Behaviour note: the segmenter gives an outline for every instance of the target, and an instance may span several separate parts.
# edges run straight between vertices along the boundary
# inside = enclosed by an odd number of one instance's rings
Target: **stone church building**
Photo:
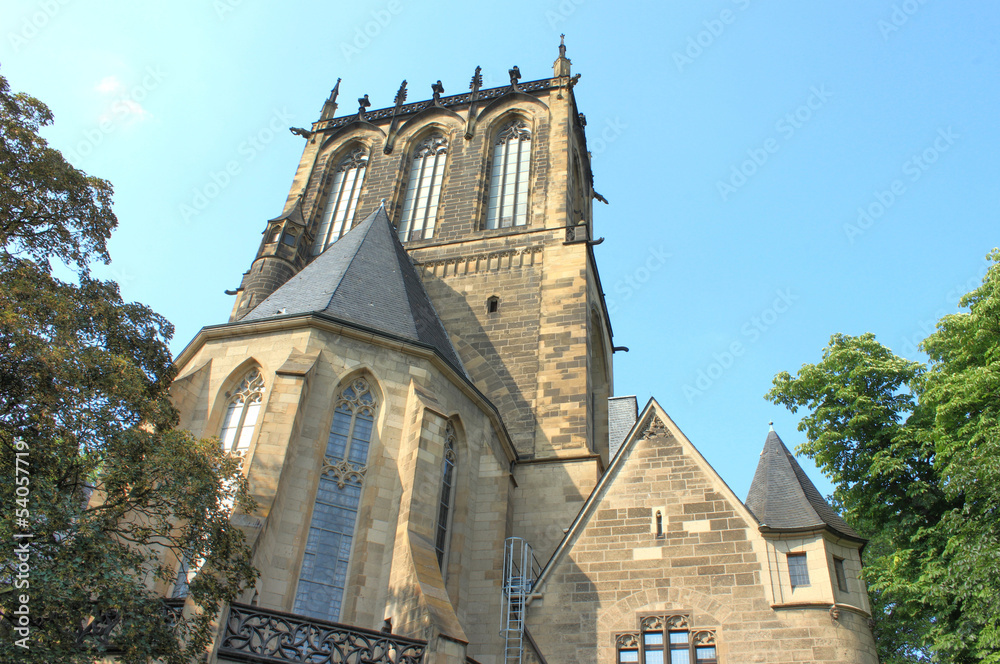
[[[747,500],[735,495],[654,399],[642,406],[613,390],[613,334],[593,250],[594,186],[586,140],[586,119],[576,106],[570,62],[562,45],[551,76],[524,82],[514,67],[508,85],[484,90],[478,67],[468,90],[447,97],[438,81],[429,100],[407,103],[405,81],[391,107],[372,111],[365,95],[356,111],[338,115],[338,84],[310,129],[293,129],[306,143],[284,210],[265,226],[259,248],[240,284],[230,322],[204,327],[179,356],[173,395],[184,427],[199,436],[218,436],[227,453],[240,456],[258,509],[232,515],[253,548],[260,581],[220,614],[212,662],[603,663],[876,662],[866,590],[859,576],[864,541],[828,506],[774,432],[768,433]],[[198,566],[178,560],[178,578],[161,592],[180,597]]]

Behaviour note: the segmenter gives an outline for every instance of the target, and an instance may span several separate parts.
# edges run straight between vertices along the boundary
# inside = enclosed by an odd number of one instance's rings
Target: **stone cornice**
[[[440,98],[438,105],[432,100],[428,100],[401,105],[397,111],[395,106],[364,112],[364,121],[374,124],[383,121],[391,121],[394,116],[398,118],[409,115],[413,115],[429,108],[442,107],[452,109],[470,104],[473,100],[471,91],[460,94]],[[541,79],[524,83],[518,83],[517,92],[526,93],[537,92],[567,86],[569,82],[569,77],[558,77]],[[358,113],[325,120],[320,120],[312,124],[312,132],[329,132],[346,126],[358,120]],[[476,98],[477,103],[499,98],[513,91],[510,84],[479,91]]]

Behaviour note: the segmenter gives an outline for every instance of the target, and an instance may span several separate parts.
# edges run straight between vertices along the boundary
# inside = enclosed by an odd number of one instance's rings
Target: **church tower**
[[[576,107],[569,61],[562,44],[550,78],[523,82],[518,67],[509,70],[510,84],[484,91],[478,67],[466,91],[446,97],[440,81],[431,85],[432,100],[406,104],[409,84],[404,80],[391,107],[369,111],[368,95],[360,99],[357,114],[333,118],[340,82],[324,105],[323,116],[308,130],[296,130],[308,140],[282,215],[268,222],[258,254],[242,281],[232,319],[239,320],[375,208],[383,204],[415,266],[474,383],[499,407],[520,456],[541,459],[599,455],[608,462],[606,398],[611,394],[611,330],[592,250],[594,192],[584,129],[586,120]]]
[[[518,66],[509,69],[509,83],[486,89],[477,67],[467,89],[448,96],[441,80],[430,85],[430,99],[407,103],[408,83],[403,81],[391,105],[374,110],[366,93],[355,111],[338,116],[339,80],[310,128],[291,128],[306,145],[282,213],[266,222],[257,254],[243,277],[229,322],[203,328],[177,358],[179,372],[172,391],[182,427],[199,436],[218,436],[226,453],[239,457],[257,509],[231,515],[252,546],[260,581],[221,613],[210,662],[344,662],[484,664],[665,661],[702,663],[771,660],[874,663],[860,571],[861,539],[832,515],[774,435],[747,505],[738,499],[653,399],[640,412],[634,397],[613,396],[611,327],[594,255],[594,190],[583,115],[576,106],[570,60],[562,43],[551,76],[523,82]],[[158,585],[156,591],[182,598],[202,563],[178,559],[176,582]],[[810,587],[789,581],[789,569],[802,563],[816,580]]]

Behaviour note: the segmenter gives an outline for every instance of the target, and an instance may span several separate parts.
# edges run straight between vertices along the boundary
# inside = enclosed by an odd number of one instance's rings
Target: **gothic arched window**
[[[229,397],[229,401],[220,434],[220,438],[223,451],[243,455],[248,450],[261,407],[264,388],[264,382],[259,369],[253,369],[247,373],[236,390]]]
[[[348,571],[354,531],[361,495],[377,405],[375,396],[365,378],[355,378],[340,393],[335,408],[301,568],[293,612],[321,619],[335,621],[339,620]]]
[[[439,565],[443,572],[445,568],[446,555],[448,548],[452,506],[454,499],[455,474],[456,462],[455,441],[456,437],[454,425],[449,421],[446,428],[445,437],[445,448],[442,475],[442,481],[439,505],[435,548]]]
[[[493,146],[490,191],[486,222],[486,229],[492,229],[526,225],[527,219],[531,135],[527,125],[523,120],[514,120],[498,133]]]
[[[366,149],[360,147],[355,149],[337,164],[330,184],[320,222],[312,250],[312,255],[318,255],[330,244],[336,241],[351,227],[367,168],[369,156]]]
[[[413,152],[411,167],[398,230],[400,242],[429,238],[433,236],[448,147],[447,139],[441,133],[434,133],[420,143]]]

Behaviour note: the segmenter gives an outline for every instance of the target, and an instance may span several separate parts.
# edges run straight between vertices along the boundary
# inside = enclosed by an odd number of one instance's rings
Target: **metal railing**
[[[427,642],[386,633],[240,604],[234,604],[229,607],[225,634],[219,648],[219,656],[231,661],[281,664],[290,663],[319,664],[421,664]]]

